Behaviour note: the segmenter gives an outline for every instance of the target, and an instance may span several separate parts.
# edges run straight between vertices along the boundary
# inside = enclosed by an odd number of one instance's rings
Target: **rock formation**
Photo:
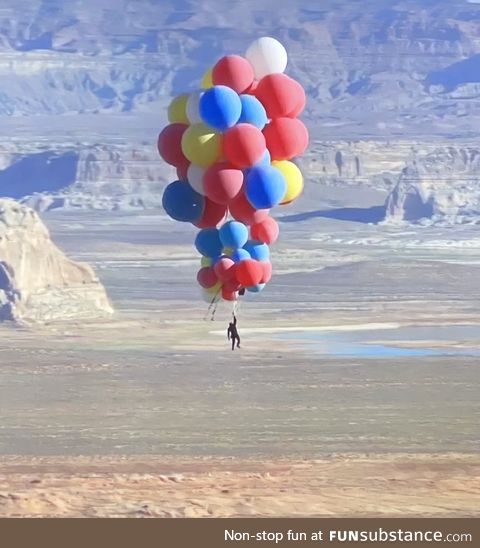
[[[59,320],[91,319],[110,315],[113,311],[103,287],[92,270],[88,265],[72,261],[52,242],[47,228],[38,216],[33,210],[10,199],[0,199],[0,320],[39,322]]]
[[[1,5],[6,15],[0,25],[0,52],[4,54],[6,75],[0,95],[0,116],[5,137],[0,146],[0,195],[20,200],[40,211],[54,208],[75,209],[132,209],[160,207],[163,187],[177,175],[160,160],[155,149],[156,134],[165,123],[166,106],[174,94],[196,87],[205,69],[227,51],[243,52],[250,41],[269,30],[286,45],[289,55],[288,73],[299,80],[306,89],[309,101],[302,115],[312,137],[308,155],[300,160],[317,192],[324,185],[367,185],[390,194],[388,218],[415,219],[426,217],[471,218],[476,192],[474,185],[449,195],[449,190],[430,184],[431,171],[415,165],[410,158],[413,148],[421,147],[423,155],[452,146],[458,150],[460,163],[464,146],[476,143],[480,121],[480,43],[478,39],[480,4],[474,1],[422,0],[348,2],[344,0],[323,0],[320,6],[310,0],[243,1],[236,4],[236,18],[224,16],[224,1],[204,0],[200,8],[193,2],[147,2],[115,1],[115,12],[125,16],[111,18],[111,1],[87,0],[71,3],[60,0],[17,2],[6,0]],[[443,153],[437,154],[441,171]]]
[[[83,0],[76,2],[31,0],[24,2],[2,0],[3,19],[0,23],[0,51],[5,57],[5,71],[0,98],[0,116],[30,117],[51,116],[52,122],[78,129],[78,122],[71,114],[100,114],[102,136],[112,128],[116,139],[131,135],[131,130],[120,129],[118,113],[150,114],[150,128],[163,126],[159,118],[171,96],[187,88],[194,89],[206,66],[210,66],[226,51],[243,52],[250,41],[269,30],[285,44],[289,53],[289,74],[301,80],[311,100],[305,114],[313,137],[333,136],[345,138],[378,134],[401,136],[429,133],[450,134],[453,125],[456,133],[476,130],[480,118],[479,95],[480,46],[478,40],[479,5],[463,1],[439,0],[368,1],[324,0],[319,4],[308,0],[263,0],[245,0],[236,4],[234,19],[224,12],[224,0],[204,0],[199,8],[194,1],[132,2],[128,0]],[[123,17],[112,17],[112,6]]]
[[[450,224],[478,222],[480,214],[480,150],[472,148],[443,147],[426,154],[415,157],[402,172],[397,184],[388,197],[386,204],[386,218],[390,221],[408,221],[413,222],[429,220],[433,222],[446,222]]]
[[[34,143],[20,144],[10,144],[0,147],[0,197],[7,197],[16,199],[39,212],[60,208],[67,210],[90,209],[110,210],[115,209],[129,210],[161,207],[163,187],[176,177],[175,169],[160,160],[154,144],[125,146],[105,145],[86,146],[77,144],[55,150],[43,150]]]

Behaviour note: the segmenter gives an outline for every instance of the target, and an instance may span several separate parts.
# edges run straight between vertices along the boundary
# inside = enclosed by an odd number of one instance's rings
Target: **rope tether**
[[[203,319],[207,320],[208,317],[213,306],[213,310],[211,319],[213,322],[214,317],[218,304],[219,301],[218,296],[221,290],[220,288],[215,295],[213,297],[211,302],[210,303],[206,313]]]

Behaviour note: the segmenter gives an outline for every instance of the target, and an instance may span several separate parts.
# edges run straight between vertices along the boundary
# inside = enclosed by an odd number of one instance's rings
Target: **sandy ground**
[[[174,462],[170,459],[140,458],[118,459],[6,459],[0,466],[0,517],[30,516],[35,517],[218,517],[343,516],[413,516],[477,516],[480,505],[480,456],[453,455],[335,456],[318,460],[303,461],[195,460]]]
[[[275,275],[268,289],[258,297],[248,296],[240,309],[242,352],[230,353],[224,331],[232,310],[219,309],[215,322],[204,320],[207,306],[199,300],[193,277],[199,262],[192,249],[192,230],[156,218],[107,215],[103,212],[84,216],[61,214],[48,219],[54,238],[74,259],[91,262],[105,285],[117,311],[111,322],[0,329],[0,516],[373,516],[474,516],[480,507],[479,358],[474,356],[352,358],[314,355],[303,342],[286,338],[300,327],[307,333],[331,331],[335,336],[379,330],[379,340],[404,325],[478,324],[480,299],[480,247],[444,246],[441,250],[428,248],[429,238],[438,238],[436,231],[403,235],[381,228],[315,219],[282,225],[285,234],[274,253]],[[437,336],[428,345],[445,344]],[[448,347],[466,344],[456,338]]]

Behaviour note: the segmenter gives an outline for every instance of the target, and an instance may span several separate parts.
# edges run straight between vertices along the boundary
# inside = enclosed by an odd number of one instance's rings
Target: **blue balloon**
[[[260,160],[254,165],[260,165],[268,167],[271,165],[271,157],[270,153],[267,148],[267,150],[265,150],[264,154]]]
[[[239,121],[241,123],[248,123],[254,125],[262,131],[268,120],[265,108],[257,98],[251,95],[246,94],[240,96],[241,104],[241,113]]]
[[[255,293],[259,293],[263,290],[266,285],[265,283],[261,283],[254,286],[249,287],[245,288],[250,292]]]
[[[242,247],[250,254],[252,259],[259,261],[266,261],[270,258],[270,253],[268,245],[259,241],[250,240]]]
[[[219,85],[209,89],[204,92],[200,100],[199,107],[200,115],[205,124],[220,131],[225,131],[235,125],[239,120],[242,110],[242,103],[238,94],[232,89],[226,86]]]
[[[251,258],[250,254],[245,249],[241,248],[240,249],[236,249],[232,254],[230,258],[236,263],[240,262],[244,260],[247,260]]]
[[[233,248],[242,248],[248,240],[248,229],[246,225],[240,222],[236,221],[230,221],[221,226],[219,231],[221,243],[226,247]]]
[[[264,153],[262,157],[253,167],[258,166],[263,166],[270,167],[271,165],[271,156],[267,148]],[[245,168],[243,171],[245,177],[247,177],[249,173],[251,170],[251,168]]]
[[[187,181],[176,181],[171,183],[165,188],[162,199],[162,205],[168,215],[175,220],[185,222],[197,222],[202,217],[205,206],[205,198],[194,190]]]
[[[257,209],[269,209],[279,204],[285,195],[287,188],[285,178],[279,170],[269,166],[254,166],[250,171],[246,179],[246,196],[251,205]]]
[[[207,229],[200,230],[196,237],[195,242],[195,246],[198,251],[204,256],[211,257],[215,257],[221,255],[223,247],[219,237],[219,231],[215,228],[205,228]]]

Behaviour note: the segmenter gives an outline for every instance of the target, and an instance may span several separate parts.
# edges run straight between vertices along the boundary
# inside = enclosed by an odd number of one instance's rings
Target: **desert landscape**
[[[478,248],[429,248],[429,240],[399,247],[397,234],[379,238],[376,226],[366,226],[363,233],[354,225],[315,219],[319,239],[336,238],[337,242],[315,251],[316,243],[305,239],[305,249],[297,250],[303,234],[292,231],[275,250],[279,274],[261,298],[250,296],[238,308],[242,349],[232,353],[226,340],[226,326],[231,310],[225,303],[212,323],[188,275],[195,269],[187,227],[178,234],[161,228],[170,221],[160,216],[110,213],[77,215],[59,212],[45,215],[54,240],[73,258],[93,264],[117,309],[109,320],[49,322],[41,326],[2,324],[1,379],[2,414],[0,503],[3,515],[150,515],[154,516],[319,515],[475,515],[480,494],[478,448],[479,413]],[[459,298],[459,279],[468,298]]]
[[[480,498],[478,481],[472,483],[472,477],[479,477],[479,458],[456,455],[442,456],[403,455],[370,457],[346,456],[303,461],[290,460],[200,460],[188,461],[150,458],[96,459],[81,458],[67,459],[6,459],[0,469],[2,516],[113,517],[225,517],[333,517],[449,517],[453,515],[476,517]]]
[[[206,2],[116,3],[116,10],[85,0],[73,6],[52,0],[1,7],[0,36],[4,87],[0,96],[3,141],[0,152],[0,433],[0,517],[409,516],[477,516],[480,499],[480,235],[480,149],[477,143],[479,42],[476,38],[480,9],[474,2],[384,1],[323,3],[317,10],[308,2]],[[195,282],[199,261],[192,243],[195,227],[171,221],[161,207],[162,190],[175,174],[159,158],[154,144],[172,94],[194,88],[203,68],[228,51],[242,52],[252,39],[267,32],[285,42],[290,55],[290,73],[305,85],[309,101],[304,117],[312,142],[301,164],[306,180],[304,196],[277,214],[282,239],[271,249],[275,274],[264,293],[244,297],[238,311],[242,348],[232,353],[225,336],[232,305],[221,303],[212,322]],[[241,28],[225,14],[225,4],[234,9]]]

